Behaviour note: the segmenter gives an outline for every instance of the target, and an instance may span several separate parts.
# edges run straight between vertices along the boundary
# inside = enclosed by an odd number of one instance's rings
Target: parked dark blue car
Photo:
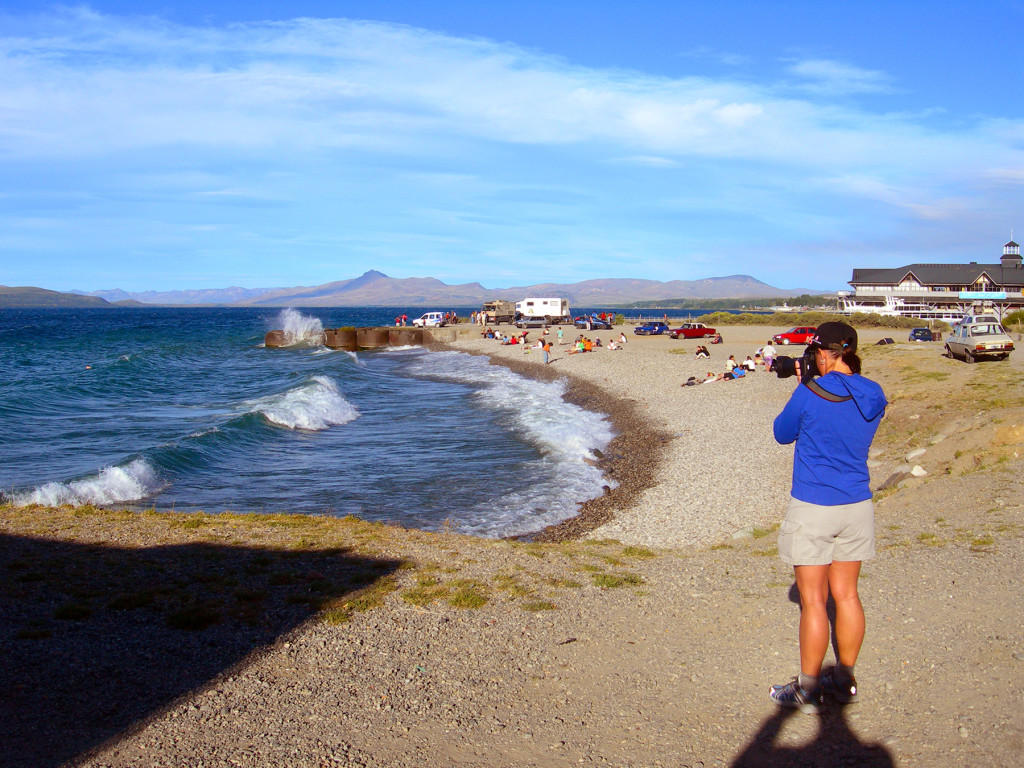
[[[669,326],[665,323],[661,321],[653,321],[642,324],[644,325],[635,327],[633,331],[635,335],[660,335],[665,333],[669,330]]]
[[[602,320],[596,316],[579,316],[574,319],[574,324],[577,329],[586,329],[589,321],[591,330],[612,330],[612,324],[606,320]]]

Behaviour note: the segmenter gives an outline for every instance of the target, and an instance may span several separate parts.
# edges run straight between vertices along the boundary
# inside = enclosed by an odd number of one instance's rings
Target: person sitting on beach
[[[496,329],[492,331],[492,338],[497,339],[495,340],[501,341],[503,337],[503,336],[500,330]]]
[[[695,351],[695,358],[710,358],[710,354],[706,347],[700,344]]]
[[[730,355],[726,362],[726,367],[727,371],[731,372],[736,368],[738,364],[735,359],[735,355]]]
[[[748,355],[743,363],[743,367],[745,367],[748,372],[756,372],[756,364],[752,358]]]
[[[597,338],[594,343],[594,347],[597,348],[603,347],[600,338]]]
[[[754,358],[755,365],[764,365],[764,361],[762,357],[760,352],[756,352]]]
[[[624,333],[625,332],[620,332],[620,336],[619,341],[620,344],[625,344],[627,341],[627,339]]]
[[[720,344],[724,342],[720,333],[716,333],[712,339],[710,343],[713,344]]]
[[[607,346],[610,351],[616,351],[621,349],[621,345],[617,342],[615,340],[611,340]]]

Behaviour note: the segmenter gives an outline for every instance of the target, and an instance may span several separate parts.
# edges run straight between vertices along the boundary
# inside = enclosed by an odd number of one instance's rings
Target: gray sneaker
[[[779,706],[787,708],[797,708],[805,714],[819,714],[822,698],[820,689],[811,693],[805,692],[800,686],[796,677],[794,680],[786,684],[778,685],[772,685],[769,694],[770,699]]]
[[[836,679],[834,668],[821,678],[821,688],[822,692],[829,695],[837,701],[841,703],[852,703],[856,701],[858,692],[856,679],[852,676],[846,681],[840,682]]]

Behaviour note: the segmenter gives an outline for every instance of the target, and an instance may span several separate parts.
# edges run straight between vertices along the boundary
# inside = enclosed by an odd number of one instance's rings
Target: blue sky
[[[373,267],[395,277],[434,276],[450,283],[478,281],[490,288],[606,277],[689,279],[743,273],[780,287],[844,288],[853,267],[894,266],[914,262],[996,261],[1012,227],[1017,241],[1024,233],[1024,2],[916,2],[503,2],[101,2],[64,6],[0,1],[0,283],[59,289],[171,289],[313,285],[356,276]]]

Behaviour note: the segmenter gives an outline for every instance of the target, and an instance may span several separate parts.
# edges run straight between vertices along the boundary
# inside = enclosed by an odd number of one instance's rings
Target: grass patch
[[[529,601],[521,604],[521,608],[525,611],[530,612],[536,612],[556,610],[557,606],[553,603],[548,601]]]
[[[575,580],[566,578],[561,578],[549,577],[545,580],[548,585],[560,588],[576,589],[580,589],[583,585],[579,582]]]
[[[939,546],[943,543],[937,534],[930,532],[922,532],[917,535],[917,540],[922,543],[932,546]]]
[[[592,584],[603,589],[612,589],[627,586],[636,586],[644,583],[642,578],[638,574],[628,573],[619,575],[615,574],[599,573],[592,575]]]
[[[511,596],[518,597],[524,597],[532,594],[533,590],[519,582],[517,578],[512,575],[499,573],[492,577],[498,590],[508,592]]]
[[[629,545],[623,548],[620,553],[622,557],[627,557],[647,559],[656,557],[656,554],[652,551],[648,549]]]
[[[327,602],[321,614],[322,619],[327,623],[336,625],[347,622],[351,617],[353,613],[364,612],[378,607],[382,605],[387,595],[397,590],[398,586],[394,577],[388,576],[379,579],[376,583],[360,590],[345,598],[335,598]]]
[[[985,536],[977,537],[971,541],[971,547],[987,547],[991,546],[995,543],[995,539],[991,536]]]
[[[448,604],[455,608],[468,609],[478,609],[484,606],[489,600],[486,594],[486,587],[480,583],[468,580],[459,580],[451,582],[455,590],[447,599]]]
[[[761,550],[753,549],[749,553],[756,556],[773,557],[778,555],[778,551],[777,546],[773,546],[768,549]]]
[[[730,550],[734,549],[733,544],[723,543],[711,546],[711,551],[726,550]]]

